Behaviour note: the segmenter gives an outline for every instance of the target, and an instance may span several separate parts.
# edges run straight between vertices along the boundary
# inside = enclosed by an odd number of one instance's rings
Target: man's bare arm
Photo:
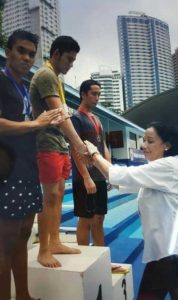
[[[88,194],[92,194],[97,192],[96,187],[96,186],[90,175],[86,166],[80,158],[79,155],[71,144],[70,144],[72,152],[72,155],[77,168],[80,174],[83,178],[85,187],[87,191]]]
[[[60,109],[57,109],[46,112],[43,112],[36,120],[30,121],[18,122],[9,120],[4,118],[0,118],[0,134],[4,135],[17,134],[22,134],[35,130],[42,128],[51,124],[58,125],[63,121],[63,119],[59,110]]]
[[[75,130],[72,123],[70,119],[67,119],[65,122],[61,123],[61,125],[60,126],[66,136],[72,144],[77,150],[78,152],[82,154],[87,153],[87,149],[83,142]],[[47,97],[45,100],[49,108],[49,109],[62,108],[63,108],[63,105],[59,97],[51,96],[52,97]]]

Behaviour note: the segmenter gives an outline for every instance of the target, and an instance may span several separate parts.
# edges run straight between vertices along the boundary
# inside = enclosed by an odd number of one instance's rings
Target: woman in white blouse
[[[178,130],[174,127],[165,125],[157,122],[152,122],[148,127],[145,132],[143,147],[144,154],[150,163],[139,166],[132,166],[128,167],[114,166],[104,159],[99,153],[96,147],[87,141],[88,150],[92,156],[94,165],[98,168],[109,181],[112,185],[117,185],[121,188],[135,192],[138,188],[138,207],[142,222],[144,241],[144,247],[143,262],[147,263],[140,287],[138,298],[140,300],[164,299],[167,293],[170,292],[171,299],[178,300]]]

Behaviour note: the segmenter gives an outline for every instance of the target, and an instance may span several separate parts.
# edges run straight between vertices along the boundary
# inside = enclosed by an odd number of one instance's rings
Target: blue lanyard
[[[30,117],[31,113],[31,104],[29,94],[26,89],[24,84],[22,84],[23,93],[21,90],[11,74],[10,73],[8,69],[7,70],[7,66],[4,70],[5,73],[11,81],[16,89],[23,102],[23,108],[24,106],[23,113],[23,114],[29,117]]]

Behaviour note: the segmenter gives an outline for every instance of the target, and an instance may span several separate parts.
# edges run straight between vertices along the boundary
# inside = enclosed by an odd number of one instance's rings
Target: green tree
[[[0,47],[5,48],[6,46],[7,38],[5,34],[3,33],[2,24],[3,16],[3,12],[5,1],[6,0],[0,0]]]

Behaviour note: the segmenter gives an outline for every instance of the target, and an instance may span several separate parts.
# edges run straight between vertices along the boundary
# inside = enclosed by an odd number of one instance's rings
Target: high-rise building
[[[112,70],[107,67],[104,66],[100,67],[99,72],[95,72],[91,73],[91,78],[97,81],[101,84],[101,89],[100,104],[117,113],[123,111],[123,105],[122,88],[122,84],[121,77],[118,71],[114,70]]]
[[[175,87],[174,75],[170,43],[169,28],[167,24],[158,19],[148,16],[143,13],[133,12],[126,16],[118,16],[117,21],[120,54],[121,70],[123,82],[124,104],[126,109],[146,99],[151,96],[172,88]]]
[[[4,5],[3,22],[3,28],[8,37],[15,29],[24,29],[32,32],[39,35],[40,39],[38,50],[36,58],[36,65],[41,65],[44,58],[49,57],[49,50],[52,42],[60,33],[60,25],[59,4],[59,0],[6,0]]]
[[[172,56],[173,60],[174,72],[175,78],[176,88],[178,85],[178,48],[176,48],[175,52]]]

